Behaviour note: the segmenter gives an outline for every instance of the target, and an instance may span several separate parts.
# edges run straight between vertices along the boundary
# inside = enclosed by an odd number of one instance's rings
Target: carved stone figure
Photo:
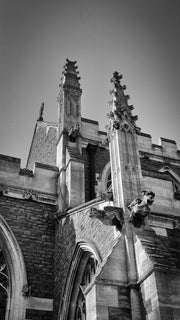
[[[74,124],[69,128],[68,133],[69,138],[70,136],[70,141],[73,142],[75,142],[77,137],[78,137],[78,136],[80,129],[80,125],[77,123]]]
[[[112,191],[108,191],[104,192],[100,191],[96,194],[96,198],[102,200],[109,201],[113,201],[113,195]]]
[[[99,210],[96,208],[90,208],[90,212],[89,217],[93,219],[98,218],[103,224],[111,226],[116,226],[119,231],[121,231],[124,222],[123,215],[123,209],[119,207],[107,206],[103,208],[105,209],[103,210]]]
[[[25,199],[37,201],[38,200],[38,196],[37,193],[32,190],[26,190],[23,195],[24,200]]]
[[[148,216],[150,212],[150,208],[149,206],[153,204],[155,196],[155,193],[151,191],[143,191],[142,194],[143,195],[142,199],[138,198],[132,201],[132,202],[128,207],[131,212],[129,220],[134,226],[139,228],[143,225],[145,225],[145,220],[147,216]]]

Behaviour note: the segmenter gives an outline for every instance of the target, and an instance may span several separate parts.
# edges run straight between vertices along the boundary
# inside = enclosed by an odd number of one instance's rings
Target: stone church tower
[[[152,144],[151,136],[136,126],[137,116],[132,115],[133,107],[128,104],[129,96],[125,94],[126,86],[121,84],[122,76],[115,71],[111,80],[112,88],[111,93],[112,99],[109,103],[109,123],[107,132],[100,131],[98,122],[81,117],[81,98],[82,92],[77,64],[67,59],[59,88],[58,103],[58,119],[56,124],[43,120],[44,102],[41,106],[40,113],[35,128],[25,170],[20,167],[20,159],[0,154],[0,319],[5,320],[120,320],[180,320],[180,153],[177,149],[175,141],[161,138],[161,145]]]

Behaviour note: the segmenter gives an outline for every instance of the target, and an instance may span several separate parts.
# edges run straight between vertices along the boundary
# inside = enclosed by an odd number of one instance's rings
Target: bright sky
[[[106,115],[108,111],[109,91],[111,87],[110,78],[115,70],[123,74],[122,84],[127,84],[126,94],[131,96],[129,103],[134,105],[134,115],[138,115],[139,119],[137,125],[141,127],[142,131],[152,135],[153,143],[158,143],[158,137],[162,137],[176,140],[180,150],[180,108],[179,104],[180,80],[180,40],[179,36],[180,26],[180,0],[54,0],[0,0],[0,127],[0,153],[22,158],[21,167],[25,166],[34,128],[38,116],[40,104],[45,101],[44,120],[56,122],[57,118],[57,103],[58,87],[66,57],[72,60],[76,60],[79,68],[83,93],[82,98],[82,117],[98,120],[102,131],[108,122]]]

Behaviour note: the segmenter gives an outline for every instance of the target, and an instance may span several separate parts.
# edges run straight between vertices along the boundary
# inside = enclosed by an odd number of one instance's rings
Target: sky
[[[45,102],[44,121],[57,122],[57,99],[61,77],[66,58],[77,61],[78,68],[81,77],[82,99],[82,117],[97,120],[100,126],[100,130],[104,130],[108,120],[107,115],[109,111],[108,102],[110,98],[109,90],[113,88],[110,79],[115,70],[124,75],[121,82],[127,86],[126,93],[130,95],[129,103],[134,105],[133,115],[138,115],[137,124],[143,132],[151,134],[153,143],[158,144],[159,136],[175,140],[180,150],[180,105],[179,101],[180,85],[180,40],[179,36],[180,26],[180,0],[174,0],[14,0],[0,0],[0,153],[15,157],[21,158],[21,168],[25,167],[34,129],[38,116],[41,103]]]

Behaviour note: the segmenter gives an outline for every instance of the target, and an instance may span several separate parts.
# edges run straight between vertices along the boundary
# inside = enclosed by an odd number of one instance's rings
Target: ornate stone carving
[[[105,192],[99,191],[98,193],[97,191],[96,198],[97,198],[101,200],[110,201],[114,200],[113,199],[113,195],[112,191],[109,191]]]
[[[139,228],[143,225],[145,225],[145,220],[147,216],[148,216],[150,212],[150,208],[149,206],[153,204],[155,195],[155,193],[151,191],[143,191],[142,194],[143,195],[142,199],[138,198],[132,201],[132,202],[128,207],[130,211],[131,211],[129,220],[134,226]]]
[[[111,226],[116,226],[119,231],[121,231],[124,222],[123,215],[123,209],[119,207],[107,206],[103,208],[105,209],[103,210],[98,210],[97,208],[93,208],[95,207],[89,209],[89,217],[93,219],[98,218],[103,224]]]
[[[37,201],[38,200],[38,196],[37,193],[32,190],[26,190],[23,195],[23,198],[26,199]]]
[[[29,296],[31,292],[31,287],[27,284],[25,284],[22,289],[22,294],[25,296]]]
[[[7,269],[3,253],[2,254],[2,250],[0,247],[0,314],[2,318],[0,319],[5,319],[6,305],[8,294],[8,282],[9,282]]]
[[[77,123],[74,124],[70,127],[68,131],[68,135],[70,139],[71,142],[75,142],[79,134],[80,130],[80,125]]]

